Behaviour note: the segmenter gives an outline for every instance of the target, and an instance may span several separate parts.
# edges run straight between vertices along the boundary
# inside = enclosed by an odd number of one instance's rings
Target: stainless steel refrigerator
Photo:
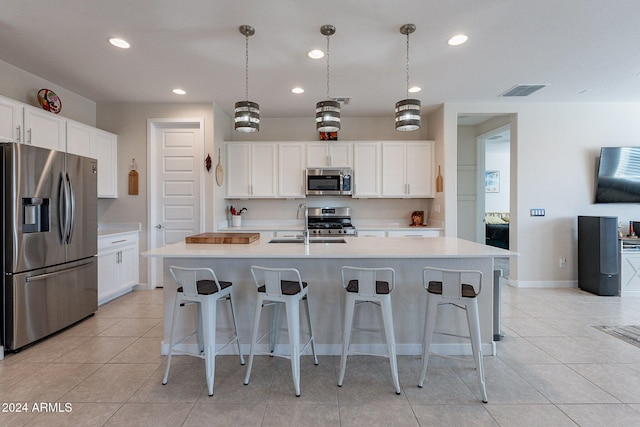
[[[17,143],[0,143],[2,226],[1,232],[3,275],[1,299],[1,339],[5,350],[15,350],[64,328],[94,313],[97,308],[97,160]]]

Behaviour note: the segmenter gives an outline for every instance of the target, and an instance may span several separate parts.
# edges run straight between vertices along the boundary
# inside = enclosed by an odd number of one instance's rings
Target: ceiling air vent
[[[349,105],[350,102],[352,98],[344,96],[345,97],[332,97],[331,99],[340,103],[344,105]]]
[[[547,86],[546,84],[532,84],[528,85],[518,85],[510,89],[500,96],[507,97],[511,97],[518,96],[516,97],[528,96],[537,91]]]

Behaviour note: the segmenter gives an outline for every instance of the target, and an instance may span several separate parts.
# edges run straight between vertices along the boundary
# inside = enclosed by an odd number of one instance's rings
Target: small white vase
[[[242,218],[240,215],[232,215],[232,226],[235,227],[240,227]]]

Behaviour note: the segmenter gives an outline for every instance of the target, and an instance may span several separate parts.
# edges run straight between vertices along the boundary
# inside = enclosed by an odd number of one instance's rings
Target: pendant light
[[[406,47],[406,77],[407,99],[399,101],[395,104],[395,128],[399,131],[412,131],[421,128],[421,119],[420,114],[421,102],[417,99],[409,99],[409,35],[415,31],[416,27],[414,24],[406,24],[400,27],[400,33],[407,36]]]
[[[248,38],[256,33],[255,32],[254,28],[248,25],[243,25],[239,27],[240,33],[245,36],[245,101],[240,101],[235,103],[234,114],[234,126],[236,131],[246,133],[259,132],[260,117],[259,104],[251,101],[249,101],[248,90],[249,83],[248,70],[249,55],[248,44]]]
[[[340,103],[334,100],[330,99],[329,95],[330,83],[330,50],[329,37],[334,34],[336,30],[333,25],[323,25],[320,30],[321,34],[325,35],[327,40],[327,48],[326,52],[327,64],[327,100],[316,103],[316,127],[319,132],[336,132],[340,130]]]

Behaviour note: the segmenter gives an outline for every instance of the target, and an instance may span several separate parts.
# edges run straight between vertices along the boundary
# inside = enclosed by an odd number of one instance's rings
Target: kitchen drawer
[[[105,251],[112,249],[118,248],[129,245],[134,245],[138,243],[138,233],[136,230],[135,232],[125,233],[121,233],[105,235],[98,237],[98,252]]]
[[[358,230],[358,237],[386,237],[386,232],[383,230]]]
[[[401,230],[387,231],[387,237],[441,237],[441,230],[433,230],[417,229],[415,230]]]

